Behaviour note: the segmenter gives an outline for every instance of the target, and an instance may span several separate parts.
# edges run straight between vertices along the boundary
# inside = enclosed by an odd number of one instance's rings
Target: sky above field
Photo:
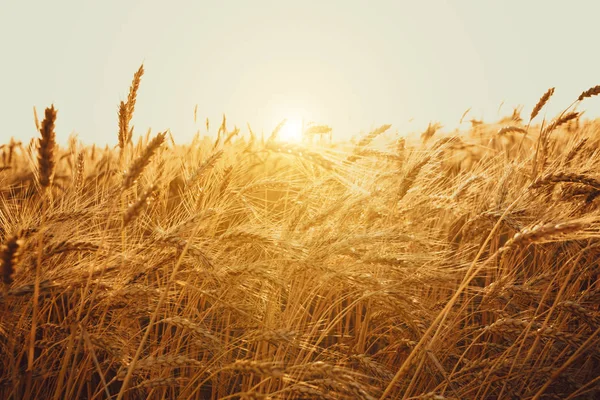
[[[64,1],[20,1],[0,0],[0,75],[1,143],[13,136],[25,141],[36,136],[32,108],[36,106],[39,114],[53,102],[58,110],[57,135],[62,143],[74,131],[84,143],[111,144],[117,143],[117,106],[126,97],[132,76],[143,61],[146,71],[141,83],[133,122],[137,134],[144,134],[150,126],[155,133],[170,128],[177,142],[189,141],[208,116],[213,134],[224,112],[231,128],[236,124],[246,133],[246,122],[256,131],[268,133],[285,117],[332,125],[336,139],[343,140],[389,122],[401,133],[423,130],[429,121],[440,121],[448,131],[456,128],[463,112],[471,106],[470,118],[496,121],[500,115],[510,114],[513,106],[524,105],[523,114],[527,116],[540,96],[550,87],[557,87],[546,116],[550,117],[571,103],[583,90],[600,83],[600,54],[597,50],[600,1],[441,1],[260,1],[162,1],[142,0]],[[587,117],[600,117],[600,100],[591,98],[582,105]],[[194,123],[194,107],[198,106],[198,123]]]

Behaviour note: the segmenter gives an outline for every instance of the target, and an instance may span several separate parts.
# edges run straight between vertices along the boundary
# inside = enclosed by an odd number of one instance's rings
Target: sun
[[[281,128],[278,134],[278,139],[285,142],[292,143],[297,143],[302,141],[303,135],[303,123],[301,119],[297,118],[288,118],[284,125]]]

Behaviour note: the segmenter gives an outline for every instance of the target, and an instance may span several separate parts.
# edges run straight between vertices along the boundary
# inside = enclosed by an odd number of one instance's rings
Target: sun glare
[[[288,142],[302,142],[302,135],[303,125],[302,120],[298,119],[288,119],[282,127],[279,132],[278,137],[281,141]]]

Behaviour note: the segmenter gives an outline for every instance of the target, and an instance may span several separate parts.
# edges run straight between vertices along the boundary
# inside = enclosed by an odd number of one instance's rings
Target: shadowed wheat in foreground
[[[473,120],[470,131],[442,136],[432,124],[417,142],[401,140],[376,150],[371,143],[390,129],[387,124],[365,136],[353,146],[282,144],[275,131],[267,140],[242,136],[223,121],[214,140],[198,134],[190,145],[177,145],[168,131],[137,138],[130,124],[143,71],[140,67],[118,114],[118,147],[113,148],[82,147],[73,139],[66,149],[56,145],[54,124],[60,113],[53,107],[46,109],[41,122],[35,117],[40,136],[27,145],[12,140],[2,146],[0,170],[0,259],[3,283],[0,305],[0,398],[162,399],[365,399],[392,398],[423,399],[593,399],[600,395],[600,266],[600,124],[580,121],[579,102],[600,93],[600,86],[587,90],[561,114],[550,121],[536,122],[555,89],[546,91],[525,121],[518,110],[495,125]]]

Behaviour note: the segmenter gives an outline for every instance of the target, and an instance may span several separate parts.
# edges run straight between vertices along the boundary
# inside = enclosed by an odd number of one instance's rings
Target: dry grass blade
[[[39,131],[41,130],[41,126],[39,120],[37,112],[35,105],[33,108],[34,120],[35,126],[37,131]]]
[[[465,118],[471,110],[472,108],[470,107],[466,110],[465,110],[461,116],[460,120],[459,121],[459,125],[462,124]]]

